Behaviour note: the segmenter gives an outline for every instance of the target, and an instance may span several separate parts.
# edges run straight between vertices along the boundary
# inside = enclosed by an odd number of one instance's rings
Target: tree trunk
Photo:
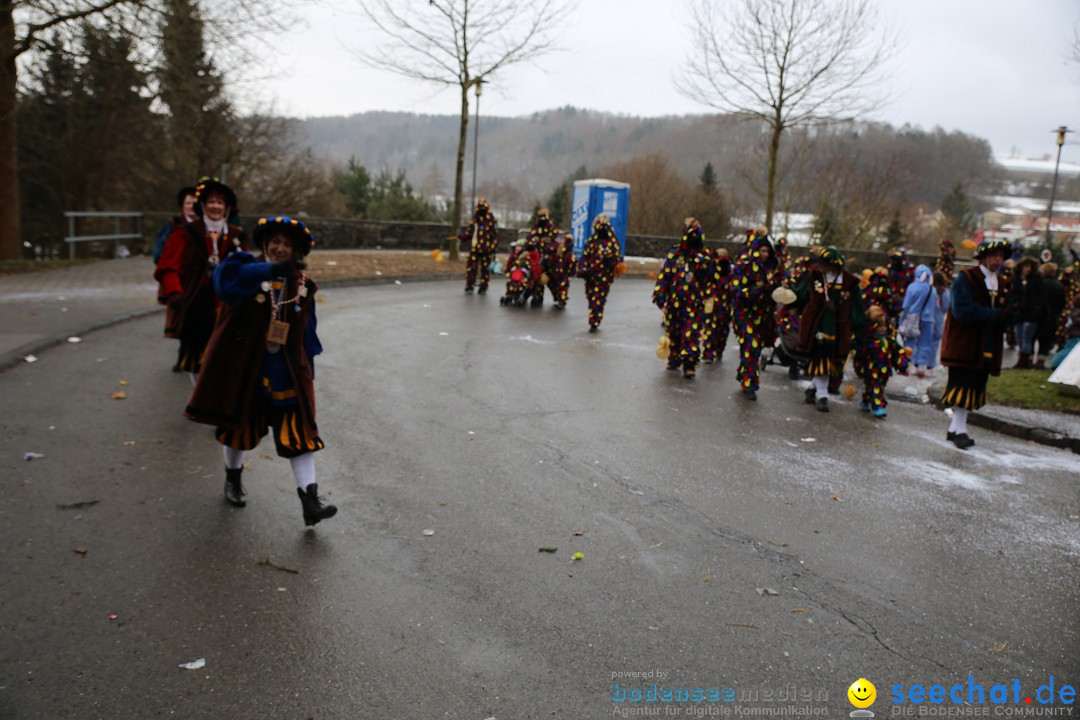
[[[461,108],[459,141],[456,162],[454,199],[452,217],[452,233],[456,234],[461,228],[462,218],[463,171],[466,149],[469,113],[468,90],[471,85],[468,83],[464,83],[461,90]],[[459,260],[459,242],[455,239],[450,242],[449,260]]]
[[[19,259],[22,255],[17,163],[17,135],[16,118],[17,104],[16,79],[15,30],[13,16],[13,3],[9,0],[0,0],[0,259]]]
[[[778,112],[776,116],[770,124],[772,131],[769,150],[766,198],[766,210],[765,225],[771,234],[773,231],[772,225],[775,202],[777,167],[781,135],[783,130],[783,124]]]

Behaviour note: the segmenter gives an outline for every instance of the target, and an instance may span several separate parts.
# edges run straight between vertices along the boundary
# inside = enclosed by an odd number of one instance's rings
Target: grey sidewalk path
[[[163,310],[156,302],[156,283],[152,280],[153,266],[149,257],[140,256],[122,259],[108,260],[57,270],[0,277],[0,371],[72,336],[76,336],[129,319]],[[1080,416],[990,405],[969,416],[973,425],[1051,446],[1068,448],[1080,454]],[[889,399],[920,403],[938,402],[947,375],[944,368],[939,368],[935,378],[892,376],[888,386]],[[374,278],[369,280],[332,282],[323,287],[392,282],[393,278]],[[1007,352],[1005,366],[1011,365],[1015,358]],[[401,280],[420,281],[427,278],[411,277]]]
[[[996,405],[991,402],[979,410],[969,414],[969,423],[975,426],[1050,446],[1069,449],[1080,454],[1080,415],[1019,408]],[[913,374],[906,376],[894,375],[889,381],[886,394],[890,400],[933,404],[939,407],[947,379],[947,368],[937,367],[935,377],[918,378]],[[1002,367],[1010,367],[1015,361],[1015,351],[1006,348]],[[943,419],[942,434],[946,431],[947,421]],[[989,400],[994,400],[991,392]]]
[[[153,265],[149,257],[142,256],[96,262],[57,270],[0,277],[0,306],[4,310],[0,315],[0,370],[65,338],[124,320],[162,310],[156,301],[156,283],[152,280]]]

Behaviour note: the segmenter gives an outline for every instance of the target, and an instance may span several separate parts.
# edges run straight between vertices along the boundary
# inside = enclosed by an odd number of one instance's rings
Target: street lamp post
[[[1047,249],[1051,249],[1052,239],[1052,233],[1051,229],[1053,208],[1056,192],[1061,154],[1065,139],[1066,134],[1071,131],[1065,126],[1061,126],[1054,131],[1057,135],[1057,155],[1051,194],[1048,209],[1047,225],[1045,241]]]
[[[474,155],[473,162],[472,195],[471,208],[475,208],[476,199],[477,166],[478,144],[479,118],[480,98],[484,81],[477,79],[474,83],[476,98],[476,108],[474,124]]]

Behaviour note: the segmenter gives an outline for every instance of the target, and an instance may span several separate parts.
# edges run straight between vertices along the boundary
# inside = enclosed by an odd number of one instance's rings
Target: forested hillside
[[[711,164],[727,211],[741,216],[752,215],[761,206],[756,189],[762,183],[765,133],[759,124],[730,116],[708,115],[638,118],[565,107],[521,118],[480,117],[478,185],[482,194],[497,195],[499,205],[527,211],[537,203],[548,203],[554,189],[583,167],[586,175],[612,177],[637,158],[650,157],[692,187],[698,187],[706,164]],[[937,210],[950,190],[959,183],[970,197],[990,190],[997,179],[989,143],[977,137],[940,129],[896,128],[884,123],[860,123],[789,131],[783,150],[778,206],[784,211],[820,214],[824,208],[843,216],[856,216],[851,227],[873,228],[896,217]],[[300,133],[317,156],[342,166],[352,157],[369,169],[403,169],[413,187],[430,197],[450,194],[458,119],[452,116],[375,112],[348,117],[316,118],[299,122]],[[472,126],[466,166],[466,187],[471,186]]]

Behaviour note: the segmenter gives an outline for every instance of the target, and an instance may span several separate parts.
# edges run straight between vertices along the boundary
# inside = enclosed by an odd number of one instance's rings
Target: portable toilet
[[[630,191],[630,184],[604,179],[586,179],[574,182],[572,198],[571,231],[574,237],[573,251],[576,258],[581,256],[585,243],[592,234],[592,223],[597,216],[604,214],[608,216],[620,245],[621,252],[625,257]]]

